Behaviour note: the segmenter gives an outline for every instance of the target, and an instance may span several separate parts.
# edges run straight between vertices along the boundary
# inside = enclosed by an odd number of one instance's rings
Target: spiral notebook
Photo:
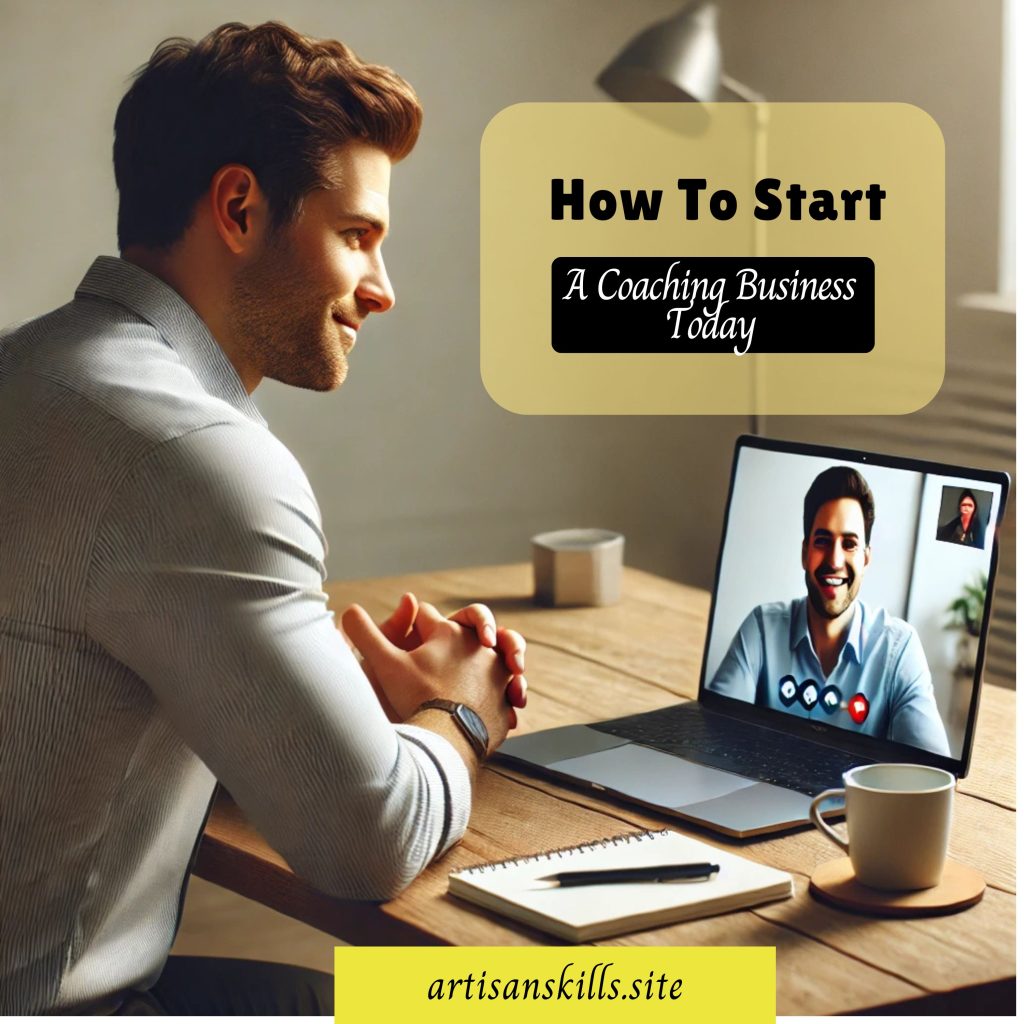
[[[667,829],[659,832],[629,833],[577,846],[465,869],[449,876],[449,893],[574,943],[588,941],[731,911],[792,896],[792,878],[787,874]],[[705,881],[671,882],[633,882],[558,888],[537,880],[557,872],[704,862],[716,863],[720,870]]]

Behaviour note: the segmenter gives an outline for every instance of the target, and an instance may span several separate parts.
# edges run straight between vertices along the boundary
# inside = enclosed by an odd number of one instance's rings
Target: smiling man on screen
[[[934,698],[931,677],[921,642],[913,627],[882,609],[872,610],[857,597],[871,559],[870,539],[875,516],[874,497],[863,476],[852,467],[834,466],[818,474],[804,498],[802,558],[807,597],[758,606],[745,618],[709,686],[712,691],[762,706],[949,756],[948,740]]]
[[[331,1012],[331,978],[277,965],[169,957],[193,851],[218,779],[298,874],[331,895],[355,899],[388,899],[462,837],[477,766],[503,739],[525,699],[524,642],[476,604],[446,619],[408,594],[380,628],[356,605],[344,614],[345,629],[365,659],[359,663],[333,622],[323,589],[326,544],[315,499],[298,462],[270,432],[250,396],[264,377],[322,392],[340,386],[366,321],[395,303],[382,258],[391,169],[417,141],[422,111],[410,86],[389,69],[364,63],[341,43],[304,38],[284,26],[228,24],[198,42],[167,40],[138,73],[116,112],[114,152],[120,258],[98,257],[68,304],[0,337],[0,806],[3,810],[0,886],[0,1012],[321,1013]]]

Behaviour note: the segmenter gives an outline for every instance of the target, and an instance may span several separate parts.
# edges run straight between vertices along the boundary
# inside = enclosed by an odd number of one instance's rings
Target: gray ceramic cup
[[[535,592],[535,602],[549,606],[598,606],[614,604],[620,599],[624,545],[623,534],[601,529],[567,529],[539,534],[532,539]]]

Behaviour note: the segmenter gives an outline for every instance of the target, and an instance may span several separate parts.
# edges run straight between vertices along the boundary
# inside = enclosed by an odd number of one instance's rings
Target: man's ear
[[[871,550],[870,545],[865,545],[865,558],[864,562],[865,568],[870,564],[871,558]]]
[[[808,541],[806,538],[802,541],[801,550],[801,564],[802,568],[806,573],[808,566],[807,558],[808,550]]]
[[[264,230],[267,214],[267,204],[254,172],[244,165],[230,164],[220,168],[212,178],[209,191],[209,199],[214,225],[221,239],[232,253],[242,254],[251,249]]]

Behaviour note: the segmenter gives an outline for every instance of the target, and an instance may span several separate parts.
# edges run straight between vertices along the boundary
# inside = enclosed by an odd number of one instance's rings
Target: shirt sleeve
[[[758,679],[762,669],[763,657],[762,629],[755,609],[748,615],[739,628],[709,686],[711,691],[751,703],[755,702]]]
[[[931,676],[924,650],[916,631],[911,628],[909,638],[895,660],[890,716],[889,739],[950,757],[950,753],[947,735],[937,708]]]
[[[323,588],[325,546],[318,509],[303,471],[285,447],[255,423],[210,425],[154,447],[122,482],[107,511],[93,551],[86,606],[88,632],[141,681],[185,741],[232,794],[248,817],[297,872],[325,892],[344,898],[382,899],[394,895],[465,832],[471,788],[465,765],[449,742],[426,729],[389,724],[358,662],[334,624]]]

